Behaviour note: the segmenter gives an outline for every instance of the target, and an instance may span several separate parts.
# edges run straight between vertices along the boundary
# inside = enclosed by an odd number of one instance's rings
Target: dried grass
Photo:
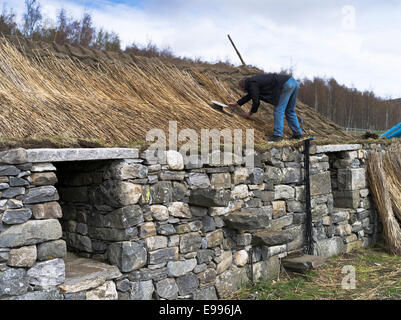
[[[271,106],[264,104],[251,121],[241,117],[242,109],[236,108],[233,114],[221,112],[210,107],[210,100],[225,102],[236,100],[239,96],[232,81],[221,80],[235,78],[224,68],[224,77],[218,70],[210,71],[194,66],[183,68],[165,63],[157,59],[134,59],[129,63],[117,59],[102,60],[98,51],[97,63],[87,64],[75,56],[62,55],[52,49],[51,45],[39,48],[32,47],[23,54],[5,38],[0,38],[0,137],[20,139],[33,136],[40,137],[64,136],[74,139],[94,139],[109,143],[127,143],[135,141],[145,141],[147,131],[158,127],[168,135],[168,120],[177,121],[179,130],[186,129],[194,129],[200,137],[200,129],[255,129],[255,143],[266,143],[265,136],[272,134],[273,120]],[[306,134],[321,138],[331,137],[346,138],[350,136],[336,125],[326,119],[311,108],[299,102],[297,112],[304,120],[304,130]],[[239,71],[233,68],[230,72],[240,75]],[[287,136],[292,134],[285,124]]]
[[[368,176],[370,189],[372,193],[372,196],[383,225],[383,235],[386,246],[386,250],[393,255],[401,255],[401,229],[394,215],[388,179],[385,171],[383,168],[383,154],[376,151],[374,151],[369,154],[368,161]],[[393,200],[400,201],[399,197]]]

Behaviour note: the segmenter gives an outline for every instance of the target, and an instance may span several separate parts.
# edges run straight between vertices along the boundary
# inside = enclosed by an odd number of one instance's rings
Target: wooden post
[[[229,34],[227,35],[236,52],[239,57],[241,61],[243,66],[247,66],[246,65],[243,59],[242,58],[241,54],[240,54],[231,38]]]

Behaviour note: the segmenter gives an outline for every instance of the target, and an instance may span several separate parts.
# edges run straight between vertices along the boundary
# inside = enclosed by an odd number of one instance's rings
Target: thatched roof
[[[52,44],[35,43],[15,38],[9,39],[2,38],[0,42],[0,136],[8,139],[38,136],[42,137],[55,136],[85,139],[89,138],[101,140],[108,143],[138,141],[145,141],[146,131],[155,128],[161,128],[168,134],[168,120],[178,121],[178,129],[191,128],[200,131],[200,129],[239,129],[254,128],[256,143],[264,142],[266,134],[271,134],[273,129],[273,107],[264,103],[254,120],[246,120],[240,116],[241,110],[237,109],[234,114],[226,114],[211,108],[210,101],[215,100],[223,102],[234,101],[240,97],[240,93],[234,88],[237,81],[242,76],[261,72],[253,68],[235,68],[222,64],[218,65],[198,64],[176,60],[168,61],[130,56],[126,54],[111,53],[69,46],[59,46]],[[298,101],[297,109],[298,115],[303,119],[305,132],[318,138],[337,137],[342,139],[351,137],[338,126],[307,106]],[[288,127],[285,132],[290,135]]]

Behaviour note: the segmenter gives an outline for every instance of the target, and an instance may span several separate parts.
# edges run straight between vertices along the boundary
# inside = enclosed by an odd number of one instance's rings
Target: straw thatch
[[[263,143],[267,134],[271,134],[273,129],[272,106],[264,104],[253,120],[247,120],[241,117],[242,110],[238,107],[232,115],[211,108],[210,101],[215,100],[223,102],[235,101],[240,95],[228,78],[232,79],[241,74],[238,69],[227,66],[214,70],[206,70],[203,65],[197,66],[193,64],[175,66],[157,59],[133,58],[129,60],[126,54],[114,54],[93,50],[47,44],[40,44],[18,39],[13,42],[1,37],[0,42],[0,138],[51,137],[56,136],[87,139],[96,139],[109,143],[120,142],[145,141],[146,134],[150,129],[159,128],[164,130],[168,136],[168,120],[178,121],[178,130],[186,128],[193,129],[200,133],[200,129],[255,129],[255,143]],[[298,113],[304,120],[305,132],[318,138],[335,137],[346,138],[351,136],[335,124],[329,121],[307,106],[298,103]],[[291,135],[290,130],[286,127],[286,134]]]
[[[392,203],[392,195],[389,190],[391,189],[390,186],[385,169],[383,167],[383,154],[375,151],[370,153],[368,160],[368,176],[371,193],[383,225],[383,235],[387,251],[392,254],[397,255],[401,255],[401,229],[394,215]],[[401,201],[398,197],[395,201]]]
[[[395,215],[399,222],[401,222],[401,146],[398,144],[391,146],[384,158],[383,166],[387,179],[388,183],[388,187],[389,193],[391,198],[393,211]]]

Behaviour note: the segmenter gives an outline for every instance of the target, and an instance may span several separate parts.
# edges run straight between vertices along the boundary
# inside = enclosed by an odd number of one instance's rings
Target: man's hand
[[[227,106],[229,106],[233,107],[238,106],[237,102],[231,102],[227,104],[229,105]]]
[[[250,110],[248,113],[247,111],[244,115],[245,118],[248,119],[250,118],[252,114]]]

